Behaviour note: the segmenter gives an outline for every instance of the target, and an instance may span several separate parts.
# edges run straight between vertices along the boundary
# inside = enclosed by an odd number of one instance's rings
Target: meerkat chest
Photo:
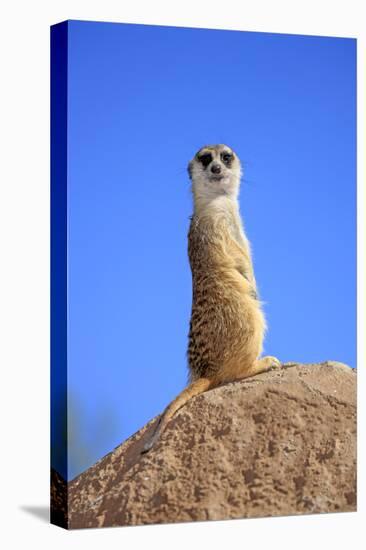
[[[234,285],[236,289],[239,283],[240,291],[256,299],[258,297],[252,262],[249,242],[246,238],[239,218],[229,212],[219,213],[215,212],[214,215],[201,217],[193,216],[191,222],[188,241],[188,250],[193,279],[195,296],[210,289],[216,289],[219,296],[224,288],[229,289]]]
[[[242,236],[241,228],[234,216],[229,213],[211,213],[213,214],[200,217],[196,216],[192,217],[188,238],[188,252],[192,271],[216,266],[222,266],[231,259],[236,263],[237,257],[241,255],[244,257],[246,245]]]

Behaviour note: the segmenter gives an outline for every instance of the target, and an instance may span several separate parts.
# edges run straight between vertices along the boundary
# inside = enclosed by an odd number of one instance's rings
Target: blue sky
[[[246,230],[252,244],[255,272],[269,327],[264,351],[285,361],[316,362],[332,359],[356,366],[356,40],[350,39],[71,21],[68,25],[68,223],[69,316],[68,337],[69,445],[69,478],[73,478],[161,412],[187,381],[186,349],[191,302],[191,277],[187,255],[187,234],[192,207],[187,162],[204,143],[226,143],[235,149],[244,167],[240,204]]]

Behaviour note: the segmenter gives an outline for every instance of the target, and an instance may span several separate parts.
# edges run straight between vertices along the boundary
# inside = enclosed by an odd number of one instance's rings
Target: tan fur
[[[203,147],[189,164],[195,206],[188,237],[188,249],[192,273],[193,291],[192,309],[189,334],[188,361],[190,376],[190,385],[165,409],[152,437],[145,445],[144,452],[148,451],[159,437],[172,417],[190,398],[222,383],[245,378],[279,365],[278,360],[272,357],[260,358],[266,326],[264,316],[258,299],[249,243],[245,235],[239,212],[238,197],[241,169],[239,160],[232,150],[225,145]],[[199,156],[208,152],[212,155],[212,162],[207,168],[200,165]],[[220,160],[225,150],[234,156],[229,168]],[[220,165],[220,180],[215,180],[210,170],[213,162]]]

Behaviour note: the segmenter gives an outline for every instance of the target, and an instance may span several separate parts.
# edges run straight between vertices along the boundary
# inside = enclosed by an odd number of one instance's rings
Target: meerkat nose
[[[219,164],[213,163],[211,167],[211,172],[215,174],[219,174],[221,171],[221,166]]]

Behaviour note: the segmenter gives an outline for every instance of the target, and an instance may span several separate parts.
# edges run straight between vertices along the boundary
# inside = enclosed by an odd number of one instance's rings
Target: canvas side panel
[[[67,481],[68,477],[67,466],[67,136],[68,44],[68,23],[64,22],[51,27],[51,249],[50,253],[51,259],[51,523],[67,528],[68,522],[67,493]]]

